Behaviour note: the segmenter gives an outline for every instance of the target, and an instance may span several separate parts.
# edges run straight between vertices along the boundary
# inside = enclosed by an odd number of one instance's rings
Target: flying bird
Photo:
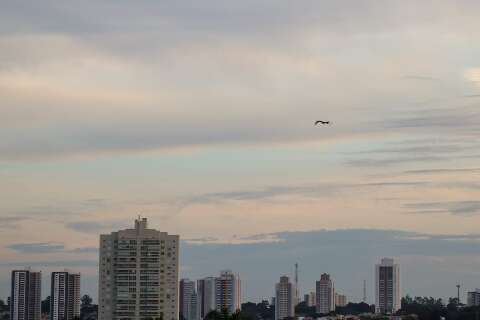
[[[318,120],[316,121],[315,121],[314,125],[323,124],[321,125],[326,125],[330,124],[330,121],[326,121]]]

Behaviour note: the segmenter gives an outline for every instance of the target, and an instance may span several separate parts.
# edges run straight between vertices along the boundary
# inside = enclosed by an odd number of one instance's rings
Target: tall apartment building
[[[235,312],[241,308],[241,281],[238,275],[233,274],[231,270],[226,270],[221,272],[220,276],[215,279],[215,291],[216,297],[215,301],[216,305],[216,310],[222,313],[225,309],[230,314]]]
[[[467,306],[480,306],[480,289],[477,288],[475,291],[469,292],[467,294]]]
[[[197,320],[198,313],[197,306],[197,296],[195,288],[195,282],[188,279],[180,279],[180,292],[179,297],[180,301],[179,306],[180,310],[179,312],[181,317],[186,320]]]
[[[395,264],[393,259],[387,258],[383,258],[380,264],[377,264],[375,268],[375,304],[377,313],[386,314],[392,314],[401,308],[401,299],[400,276],[400,268],[398,264]]]
[[[208,277],[206,278],[197,280],[197,290],[199,310],[199,318],[204,319],[207,314],[211,311],[216,309],[215,298],[216,298],[215,293],[215,277]]]
[[[10,320],[41,320],[41,272],[36,272],[29,269],[25,270],[13,270],[11,276],[10,314]]]
[[[275,308],[275,320],[282,320],[290,317],[294,317],[295,313],[295,304],[296,294],[295,287],[289,280],[287,276],[280,277],[280,282],[276,284],[275,289],[275,299],[276,303]]]
[[[338,307],[343,307],[347,305],[347,299],[346,295],[342,295],[342,294],[335,293],[335,306]]]
[[[52,272],[51,277],[50,311],[50,320],[73,320],[80,317],[80,273],[71,273],[67,271],[62,272]]]
[[[335,310],[335,294],[334,283],[329,274],[322,274],[320,280],[316,282],[316,312],[322,314],[327,314]]]
[[[100,236],[99,279],[99,320],[143,320],[149,318],[157,319],[161,317],[165,320],[177,320],[179,312],[179,302],[178,295],[179,283],[178,279],[179,267],[179,236],[147,228],[147,218],[139,219],[135,220],[134,229],[127,229]]]

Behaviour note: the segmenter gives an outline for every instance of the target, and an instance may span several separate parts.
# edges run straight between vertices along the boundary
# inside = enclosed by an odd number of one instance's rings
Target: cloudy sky
[[[148,218],[152,227],[180,235],[185,240],[182,255],[182,275],[193,278],[216,274],[221,267],[239,271],[245,282],[245,299],[271,297],[275,280],[282,274],[292,274],[294,262],[300,262],[302,291],[310,290],[321,272],[330,272],[337,282],[336,287],[354,300],[361,299],[363,279],[373,282],[373,264],[385,254],[401,261],[404,293],[447,297],[455,294],[457,281],[468,291],[479,285],[480,231],[480,2],[476,0],[296,1],[263,0],[249,1],[94,1],[68,2],[46,0],[5,2],[0,3],[0,283],[0,298],[8,295],[10,269],[30,265],[47,272],[66,267],[83,272],[83,291],[96,296],[97,235],[130,226],[138,213]],[[314,119],[332,120],[331,126],[313,127]]]

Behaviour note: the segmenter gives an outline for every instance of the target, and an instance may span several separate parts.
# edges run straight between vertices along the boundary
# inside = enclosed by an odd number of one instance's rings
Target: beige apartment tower
[[[316,282],[316,312],[322,314],[327,314],[335,310],[335,292],[334,283],[329,274],[323,273],[320,280]]]
[[[179,269],[179,236],[147,228],[147,219],[138,218],[135,222],[134,228],[123,230],[100,236],[99,279],[99,320],[141,320],[152,319],[177,320],[179,313],[178,285]]]
[[[296,293],[295,285],[290,282],[288,276],[281,276],[279,283],[276,284],[275,289],[275,320],[282,320],[288,318],[294,318],[295,314],[295,304],[294,302]]]

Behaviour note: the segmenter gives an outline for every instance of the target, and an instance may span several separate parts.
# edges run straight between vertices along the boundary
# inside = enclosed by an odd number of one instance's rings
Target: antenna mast
[[[363,283],[363,302],[366,303],[367,301],[367,293],[366,284],[366,280],[364,280]]]
[[[296,299],[295,303],[297,304],[301,301],[299,301],[299,297],[298,280],[298,263],[295,263],[295,301]]]

